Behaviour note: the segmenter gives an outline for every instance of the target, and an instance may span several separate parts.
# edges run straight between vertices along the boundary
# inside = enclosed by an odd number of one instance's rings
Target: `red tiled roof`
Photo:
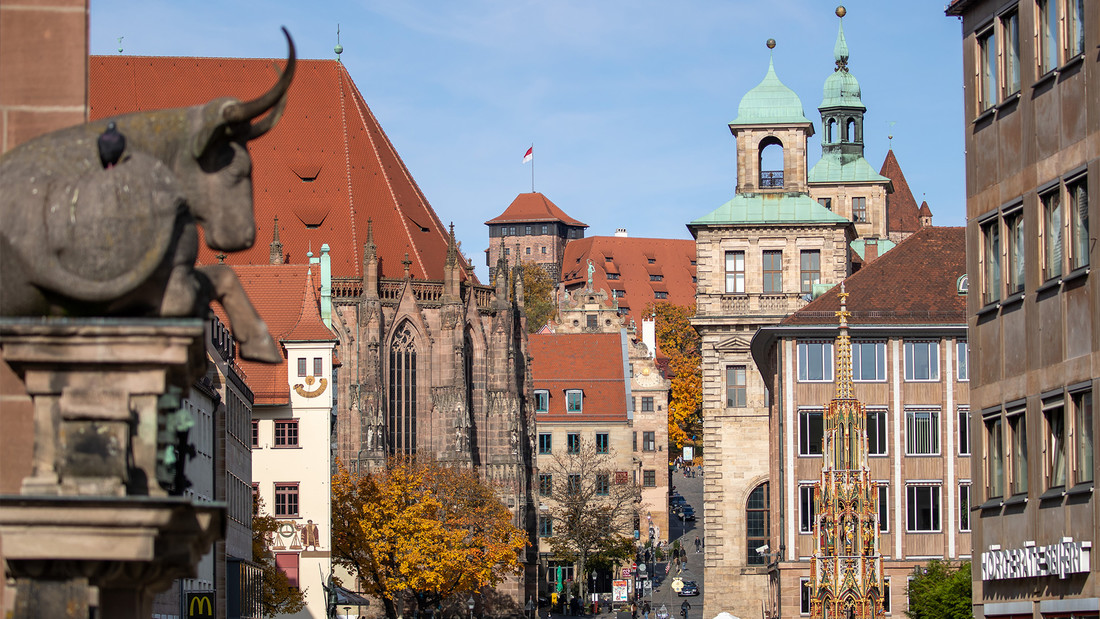
[[[919,211],[919,215],[922,217],[932,217],[932,214],[928,205],[926,201],[922,201]]]
[[[918,211],[916,202],[894,154],[892,150],[889,150],[879,173],[891,179],[893,187],[893,193],[886,196],[886,214],[887,232],[916,232],[919,228]]]
[[[538,416],[538,421],[626,421],[627,413],[622,336],[618,333],[587,333],[583,334],[533,334],[529,336],[529,348],[532,360],[533,389],[549,390],[549,412]],[[565,393],[566,389],[581,389],[583,393],[583,411],[579,414],[566,414]]]
[[[225,261],[232,265],[268,264],[274,217],[278,216],[286,262],[302,264],[311,248],[315,256],[325,242],[331,247],[332,275],[338,277],[360,276],[368,218],[373,220],[383,277],[404,277],[402,261],[407,251],[412,262],[410,273],[415,278],[442,280],[449,236],[341,63],[333,60],[299,60],[283,118],[269,133],[250,143],[257,237],[253,248],[230,254]],[[218,97],[231,96],[246,100],[265,92],[277,80],[276,59],[112,56],[91,56],[89,83],[90,117],[97,119],[134,112],[201,104]],[[202,244],[198,261],[208,264],[216,262],[214,251]]]
[[[593,287],[598,290],[625,290],[625,295],[617,298],[619,307],[627,307],[636,326],[640,329],[643,310],[647,304],[656,300],[655,292],[667,292],[667,298],[659,300],[681,305],[695,306],[696,283],[692,280],[696,273],[696,248],[694,240],[620,237],[616,236],[597,236],[570,241],[565,248],[562,270],[562,281],[569,290],[587,284],[587,262],[590,258],[594,266]],[[607,280],[607,273],[619,273],[619,280]],[[661,276],[661,281],[654,281],[650,276]],[[655,263],[648,262],[651,256]]]
[[[574,226],[579,226],[587,228],[587,225],[569,216],[543,194],[537,193],[520,193],[503,213],[495,218],[485,222],[486,225],[498,223],[513,222],[538,222],[555,221]]]
[[[311,267],[307,273],[298,320],[290,330],[281,336],[282,341],[296,342],[309,341],[337,341],[335,335],[326,327],[321,318],[319,307],[319,288],[315,287]]]
[[[852,313],[849,324],[966,324],[966,296],[958,294],[957,286],[958,278],[966,273],[965,227],[928,227],[919,230],[845,280],[846,290],[849,294],[847,306]],[[835,313],[839,309],[838,285],[783,320],[783,325],[837,324]]]
[[[313,287],[307,264],[271,265],[237,266],[234,269],[246,293],[277,342],[291,340],[302,341],[307,333],[317,341],[334,341],[336,337],[321,323],[316,303],[317,290]],[[278,405],[289,403],[289,390],[285,352],[279,347],[284,356],[282,363],[275,365],[238,360],[247,377],[247,383],[254,393],[256,405]],[[212,305],[221,320],[232,327],[220,305]],[[296,298],[302,302],[287,302]]]

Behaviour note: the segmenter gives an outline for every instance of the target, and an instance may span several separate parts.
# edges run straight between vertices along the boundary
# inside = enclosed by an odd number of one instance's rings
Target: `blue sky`
[[[767,38],[776,38],[775,67],[779,78],[798,94],[818,133],[823,81],[835,68],[832,53],[837,31],[836,4],[819,0],[689,0],[673,3],[648,0],[520,0],[291,2],[283,0],[91,1],[91,53],[118,54],[120,35],[125,55],[280,57],[286,51],[278,26],[287,25],[303,58],[332,58],[339,23],[344,64],[424,193],[444,222],[454,221],[461,244],[485,278],[486,221],[501,213],[518,193],[531,191],[531,165],[520,162],[525,149],[535,144],[535,188],[589,227],[587,235],[609,235],[624,226],[632,237],[691,238],[684,224],[713,210],[732,196],[736,180],[734,142],[726,124],[734,118],[742,95],[762,80],[768,64]],[[850,69],[860,82],[866,107],[865,138],[867,160],[878,170],[889,147],[888,137],[917,200],[928,200],[936,225],[963,225],[965,208],[960,22],[944,16],[942,2],[858,0],[844,3]],[[810,166],[821,156],[817,134],[808,145]]]

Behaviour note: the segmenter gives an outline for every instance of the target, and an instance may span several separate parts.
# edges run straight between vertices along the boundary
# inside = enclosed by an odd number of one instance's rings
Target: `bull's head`
[[[199,118],[192,117],[190,152],[178,152],[179,159],[196,162],[201,171],[181,175],[187,187],[191,211],[203,228],[207,244],[213,249],[221,251],[235,251],[251,247],[255,238],[255,224],[252,207],[251,161],[247,151],[247,142],[263,135],[275,125],[283,113],[296,64],[295,46],[287,30],[283,28],[289,49],[286,67],[276,84],[267,92],[254,100],[244,102],[230,98],[216,99],[199,108],[193,108]]]

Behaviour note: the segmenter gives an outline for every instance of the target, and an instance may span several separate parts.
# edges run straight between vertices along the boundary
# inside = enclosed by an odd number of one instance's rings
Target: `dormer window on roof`
[[[534,390],[535,404],[535,413],[547,413],[549,410],[549,404],[550,394],[548,390]]]
[[[566,413],[583,413],[583,391],[578,389],[565,390],[566,400]]]

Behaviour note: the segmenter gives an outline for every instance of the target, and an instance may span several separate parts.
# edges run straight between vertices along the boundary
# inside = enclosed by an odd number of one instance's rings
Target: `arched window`
[[[389,358],[388,421],[388,450],[391,455],[402,453],[411,455],[416,453],[417,372],[417,355],[413,333],[409,324],[405,322],[396,333],[391,343]]]
[[[834,143],[836,139],[836,127],[837,123],[835,118],[831,118],[827,120],[826,129],[826,143]]]
[[[856,142],[855,133],[855,120],[852,118],[847,118],[845,125],[845,142]]]
[[[469,443],[469,449],[474,467],[481,465],[477,427],[474,416],[475,380],[475,371],[473,334],[471,328],[466,328],[464,336],[464,376],[466,387],[466,402],[467,428],[468,434],[465,438]]]
[[[772,135],[762,139],[759,146],[759,155],[760,177],[759,188],[783,188],[784,158],[782,141]]]
[[[769,482],[763,482],[750,493],[746,506],[747,565],[764,565],[768,562],[766,556],[757,550],[768,543],[770,526],[769,497]]]

